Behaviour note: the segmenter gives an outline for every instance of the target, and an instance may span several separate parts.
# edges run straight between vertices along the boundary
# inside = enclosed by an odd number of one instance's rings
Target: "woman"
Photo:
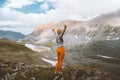
[[[65,24],[64,26],[64,30],[62,32],[61,29],[57,29],[57,35],[56,39],[57,47],[56,51],[57,55],[57,59],[58,59],[56,64],[55,73],[55,74],[59,74],[57,73],[62,74],[62,64],[64,57],[65,53],[64,44],[63,36],[66,30],[67,26]],[[55,32],[55,30],[53,29],[54,34]]]

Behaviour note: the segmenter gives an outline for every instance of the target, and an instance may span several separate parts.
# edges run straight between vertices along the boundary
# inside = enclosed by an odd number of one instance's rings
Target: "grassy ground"
[[[6,51],[11,52],[17,52],[21,51],[32,52],[30,53],[34,52],[32,51],[21,44],[19,44],[13,41],[6,39],[0,39],[0,52],[8,52]]]
[[[116,76],[110,72],[105,70],[104,69],[104,68],[96,66],[85,65],[77,66],[77,67],[75,66],[67,67],[63,69],[63,74],[59,76],[61,77],[58,79],[53,79],[56,77],[54,73],[54,67],[45,67],[35,66],[35,65],[33,66],[24,64],[16,63],[6,62],[8,63],[4,63],[0,64],[0,79],[3,80],[1,79],[5,80],[3,79],[12,80],[119,80],[120,78],[119,76],[118,78],[116,74]],[[18,65],[20,66],[17,66]]]
[[[36,64],[40,63],[41,65],[45,65],[43,64],[47,65],[49,63],[45,63],[45,62],[41,60],[41,55],[40,57],[39,53],[35,52],[21,44],[19,44],[15,42],[11,41],[7,39],[0,39],[0,61],[11,62],[23,62],[29,64]]]
[[[76,66],[67,66],[64,68],[63,69],[63,74],[62,76],[61,74],[59,79],[53,79],[57,76],[54,75],[54,67],[50,67],[50,65],[42,60],[41,57],[42,55],[39,53],[37,53],[27,48],[22,44],[19,44],[15,42],[5,39],[1,39],[0,42],[0,80],[120,80],[119,73],[114,74],[116,73],[115,72],[113,73],[111,69],[113,68],[105,69],[107,68],[103,65],[89,64],[83,64]],[[45,46],[52,47],[55,45],[51,43],[48,44],[43,45]],[[70,55],[69,52],[68,55]],[[76,54],[75,51],[74,53]],[[76,60],[76,55],[75,58]],[[99,63],[102,64],[104,63]],[[42,54],[44,54],[43,52]],[[80,61],[82,61],[81,59]],[[86,62],[85,60],[84,62]],[[86,61],[86,58],[85,59]]]

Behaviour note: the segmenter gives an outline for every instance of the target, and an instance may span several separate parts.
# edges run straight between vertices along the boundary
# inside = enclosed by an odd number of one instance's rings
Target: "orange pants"
[[[65,52],[64,47],[63,45],[62,47],[60,47],[56,49],[57,55],[58,60],[56,64],[56,69],[55,70],[56,72],[61,71],[62,71],[62,64],[64,57]]]

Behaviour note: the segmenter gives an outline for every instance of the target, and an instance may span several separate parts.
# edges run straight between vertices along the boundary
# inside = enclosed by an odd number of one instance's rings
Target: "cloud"
[[[28,5],[33,4],[33,0],[7,0],[6,5],[6,7],[15,8],[22,8],[24,6]]]
[[[16,25],[16,27],[21,26],[22,28],[21,27],[22,33],[23,31],[22,29],[25,28],[27,29],[26,31],[28,31],[27,27],[28,28],[29,27],[32,31],[33,27],[34,27],[39,24],[45,24],[45,23],[57,21],[69,19],[76,20],[86,20],[91,18],[97,15],[109,13],[120,9],[120,0],[8,0],[2,9],[1,7],[0,10],[1,14],[0,19],[0,24]],[[19,11],[17,11],[13,8],[23,8],[25,6],[37,3],[39,2],[41,2],[44,4],[40,4],[40,9],[44,12],[42,13],[26,13]],[[55,9],[50,8],[51,4],[54,8]],[[28,33],[29,32],[25,32],[23,33]],[[18,30],[19,32],[19,29],[15,29]]]
[[[108,13],[114,11],[118,9],[120,9],[120,5],[118,4],[120,4],[120,0],[68,0],[70,1],[66,0],[62,0],[60,1],[56,0],[56,9],[60,9],[58,10],[62,11],[68,15],[68,14],[72,15],[70,14],[74,15],[85,16],[92,16],[100,14]]]
[[[7,0],[7,2],[5,4],[6,7],[11,8],[23,8],[25,6],[33,4],[37,2],[44,2],[44,0]]]
[[[11,26],[30,26],[30,24],[17,21],[0,21],[0,26],[6,26],[10,25]]]
[[[30,34],[34,29],[34,27],[25,27],[21,28],[20,26],[16,26],[18,27],[9,25],[7,26],[0,26],[0,30],[6,30],[4,31],[8,30],[16,32],[20,32],[27,35],[28,34]]]
[[[49,9],[49,7],[48,3],[43,3],[45,4],[40,5],[40,10],[41,8],[44,12],[45,11]]]

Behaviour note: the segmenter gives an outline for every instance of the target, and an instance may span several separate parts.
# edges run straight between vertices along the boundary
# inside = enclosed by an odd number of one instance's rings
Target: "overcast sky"
[[[72,20],[77,20],[81,21],[82,20],[86,20],[92,18],[101,14],[109,13],[120,9],[120,0],[0,0],[0,30],[10,30],[25,33],[23,34],[28,34],[32,32],[35,26],[39,24],[44,24],[50,22],[65,20],[71,19]]]

